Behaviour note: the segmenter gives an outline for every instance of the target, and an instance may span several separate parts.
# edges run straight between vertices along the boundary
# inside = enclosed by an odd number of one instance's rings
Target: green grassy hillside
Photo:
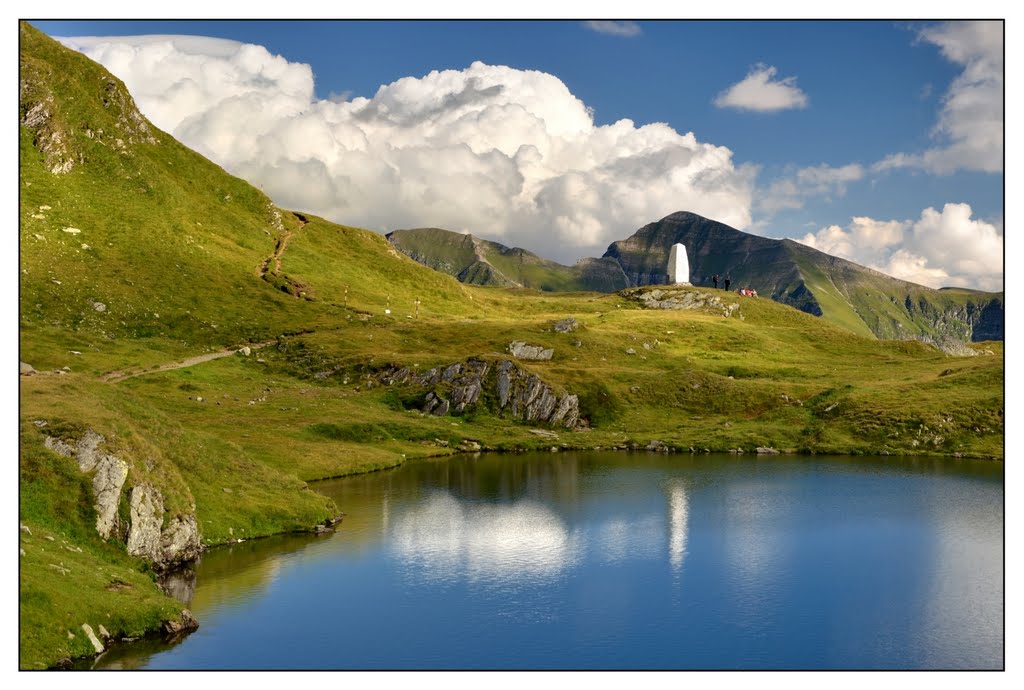
[[[627,287],[626,277],[615,262],[605,259],[586,259],[573,266],[566,266],[540,257],[524,249],[507,247],[498,243],[480,239],[468,234],[462,234],[435,228],[395,230],[388,234],[388,239],[398,250],[422,264],[455,277],[463,283],[486,286],[523,287],[549,292],[563,292],[586,291],[613,292]]]
[[[373,470],[477,445],[490,449],[648,447],[752,452],[759,446],[803,452],[915,454],[1003,458],[1003,352],[1001,343],[978,344],[979,357],[955,358],[917,342],[878,341],[777,303],[688,288],[698,302],[722,297],[735,308],[652,309],[634,292],[607,294],[471,286],[414,262],[376,233],[277,208],[263,194],[174,141],[139,116],[122,84],[95,64],[22,24],[19,343],[22,360],[39,371],[19,378],[20,572],[20,666],[38,669],[91,651],[80,625],[103,626],[115,637],[136,636],[178,613],[180,606],[160,593],[148,564],[128,554],[121,533],[104,542],[97,534],[91,479],[73,460],[45,447],[47,437],[72,441],[91,429],[105,437],[103,448],[130,467],[118,511],[128,520],[128,486],[153,486],[163,494],[166,520],[194,514],[206,546],[292,530],[310,530],[341,509],[306,486],[309,480]],[[498,363],[513,339],[554,349],[552,360],[516,363],[558,392],[578,394],[583,427],[542,429],[501,414],[490,391],[462,415],[428,416],[419,411],[429,387],[380,385],[379,373],[397,365],[419,371],[476,358]],[[578,331],[555,333],[552,324],[569,316],[578,320]],[[246,343],[253,348],[248,356],[232,352]]]

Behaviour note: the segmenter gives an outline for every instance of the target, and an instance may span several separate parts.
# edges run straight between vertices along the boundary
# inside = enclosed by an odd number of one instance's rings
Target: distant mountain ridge
[[[574,266],[567,266],[548,260],[522,248],[512,248],[471,235],[435,228],[395,230],[386,236],[395,248],[421,264],[455,277],[463,283],[488,286],[523,287],[545,291],[562,292],[582,291],[615,292],[630,286],[618,262],[611,259],[584,258]]]
[[[639,229],[629,238],[612,243],[601,259],[583,259],[574,266],[565,266],[542,258],[526,250],[436,228],[392,231],[387,237],[395,248],[419,262],[470,284],[525,287],[549,291],[584,291],[613,292],[624,288],[667,283],[668,252],[676,242],[687,247],[691,284],[711,287],[713,275],[730,278],[732,289],[751,287],[761,295],[828,320],[864,336],[886,339],[916,339],[932,342],[954,339],[966,341],[1003,340],[1004,331],[1003,294],[958,288],[934,289],[904,281],[787,239],[772,239],[750,234],[690,212],[677,212]]]

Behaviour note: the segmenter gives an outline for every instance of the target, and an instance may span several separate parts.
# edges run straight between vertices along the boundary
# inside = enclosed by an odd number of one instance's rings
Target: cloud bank
[[[796,86],[796,77],[788,77],[778,80],[773,80],[777,72],[777,67],[761,64],[753,66],[744,79],[718,94],[713,102],[716,107],[759,112],[777,112],[782,110],[806,108],[808,102],[808,96]]]
[[[985,22],[952,22],[926,28],[919,32],[919,39],[938,46],[945,58],[963,67],[963,71],[953,80],[943,99],[943,105],[932,135],[940,144],[921,153],[898,153],[888,156],[874,166],[876,170],[910,167],[936,174],[949,174],[961,170],[997,173],[1003,170],[1004,130],[1003,109],[1004,67],[1003,50],[1004,42],[1003,23],[998,21]]]
[[[642,33],[640,26],[634,21],[593,20],[589,20],[583,23],[586,28],[599,33],[616,36],[630,38],[638,36]]]
[[[404,227],[434,226],[479,234],[569,263],[583,255],[600,255],[610,242],[627,236],[642,225],[679,210],[691,210],[741,229],[750,225],[754,166],[735,166],[730,149],[698,141],[693,133],[680,134],[663,122],[638,126],[626,118],[608,126],[595,126],[591,111],[556,76],[475,62],[464,70],[434,71],[420,78],[407,77],[380,87],[372,98],[316,100],[311,67],[273,55],[263,47],[219,39],[170,36],[59,39],[100,63],[124,81],[144,114],[162,129],[239,176],[258,184],[281,206],[310,211],[335,221],[384,231]]]
[[[842,257],[902,279],[935,288],[947,286],[976,287],[984,290],[999,291],[1003,290],[1003,232],[993,224],[972,218],[972,207],[965,203],[946,203],[941,212],[929,207],[922,211],[919,220],[878,220],[867,217],[854,217],[846,228],[834,225],[806,235],[798,241],[827,253]]]

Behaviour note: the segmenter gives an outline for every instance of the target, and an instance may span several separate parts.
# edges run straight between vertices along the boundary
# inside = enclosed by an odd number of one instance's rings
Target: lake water
[[[195,567],[194,579],[180,578],[176,588],[201,622],[200,630],[173,646],[149,640],[114,648],[97,662],[96,668],[220,669],[1000,669],[1004,665],[1003,468],[999,463],[893,458],[810,458],[583,452],[466,457],[414,462],[396,470],[314,484],[348,514],[336,533],[320,537],[293,534],[211,550]]]

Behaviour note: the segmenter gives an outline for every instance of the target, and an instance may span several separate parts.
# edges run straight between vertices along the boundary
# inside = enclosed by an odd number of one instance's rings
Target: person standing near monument
[[[715,289],[718,289],[719,282],[719,278],[718,274],[715,274],[712,278]]]
[[[727,274],[724,281],[724,289],[729,292],[731,281],[731,279],[729,274]]]

